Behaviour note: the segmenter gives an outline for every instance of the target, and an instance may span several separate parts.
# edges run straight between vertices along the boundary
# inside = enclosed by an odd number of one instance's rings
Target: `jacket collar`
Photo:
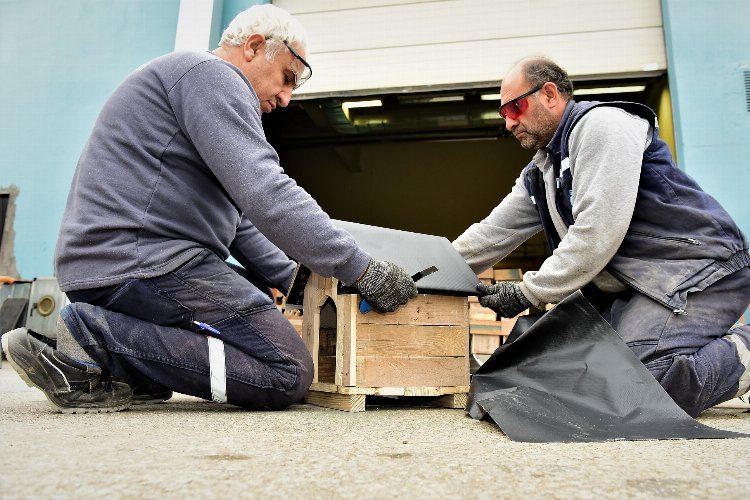
[[[567,104],[556,131],[549,143],[545,148],[548,153],[556,155],[560,154],[563,136],[575,103],[571,98]]]

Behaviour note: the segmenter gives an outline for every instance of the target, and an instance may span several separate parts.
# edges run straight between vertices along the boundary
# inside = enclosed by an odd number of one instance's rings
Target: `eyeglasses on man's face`
[[[290,46],[288,42],[284,41],[283,43],[299,62],[301,62],[303,66],[303,69],[301,73],[294,72],[294,76],[295,80],[293,88],[296,90],[309,79],[312,75],[312,70],[309,64]]]
[[[542,84],[523,94],[501,105],[499,109],[500,115],[505,119],[509,118],[515,120],[528,109],[528,102],[527,98],[531,95],[543,88],[543,84]]]

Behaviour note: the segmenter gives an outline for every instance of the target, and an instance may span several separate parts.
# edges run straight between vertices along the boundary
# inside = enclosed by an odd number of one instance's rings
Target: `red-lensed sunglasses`
[[[522,114],[525,112],[528,107],[528,102],[526,98],[543,88],[543,84],[542,84],[523,94],[503,104],[499,108],[499,114],[505,119],[509,118],[515,120]]]

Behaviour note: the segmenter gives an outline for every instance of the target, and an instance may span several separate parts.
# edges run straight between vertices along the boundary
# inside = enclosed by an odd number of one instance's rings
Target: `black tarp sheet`
[[[505,434],[514,441],[533,442],[593,442],[617,440],[636,440],[749,437],[748,435],[715,429],[699,423],[679,408],[617,334],[580,292],[576,292],[539,318],[523,318],[516,326],[523,332],[513,331],[508,342],[500,347],[473,375],[467,410],[473,418],[480,419],[489,415]]]

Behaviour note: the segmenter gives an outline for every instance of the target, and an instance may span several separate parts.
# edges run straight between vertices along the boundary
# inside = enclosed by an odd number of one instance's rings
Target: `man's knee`
[[[645,365],[677,405],[689,415],[694,418],[705,409],[704,402],[707,389],[706,384],[706,367],[693,356],[678,355],[667,361],[649,363]]]
[[[228,402],[247,409],[277,411],[286,409],[298,402],[302,401],[312,382],[314,371],[313,361],[309,353],[305,350],[290,358],[283,368],[277,368],[270,370],[271,376],[276,378],[271,386],[262,388],[244,383],[231,383],[234,387],[228,391]]]
[[[745,371],[745,366],[737,359],[735,351],[726,348],[730,345],[722,339],[718,339],[705,348],[691,355],[678,355],[673,357],[669,366],[664,369],[656,370],[650,364],[646,365],[666,391],[678,405],[691,416],[695,417],[706,409],[733,398],[737,395],[741,378]]]
[[[302,401],[306,393],[309,389],[313,379],[314,371],[313,361],[309,353],[305,350],[303,355],[299,356],[293,364],[295,372],[294,381],[289,389],[284,392],[285,398],[281,398],[279,402],[279,407],[273,409],[285,409],[295,403]]]

